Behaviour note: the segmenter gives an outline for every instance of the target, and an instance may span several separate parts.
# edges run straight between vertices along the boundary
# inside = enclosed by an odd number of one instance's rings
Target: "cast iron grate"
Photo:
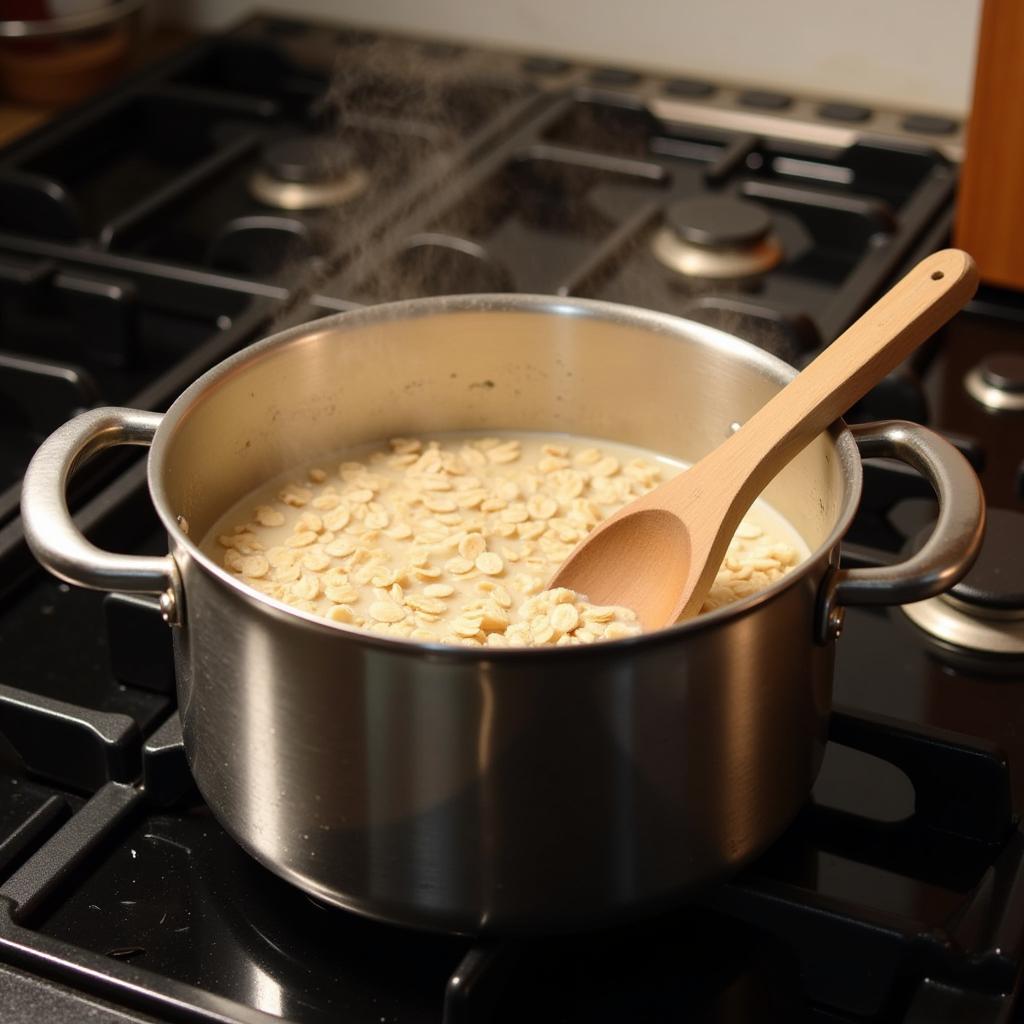
[[[460,291],[509,290],[600,298],[642,305],[691,318],[737,333],[799,365],[848,325],[879,293],[951,200],[956,170],[935,151],[860,141],[844,149],[775,140],[656,118],[639,100],[580,89],[558,98],[474,163],[459,180],[429,196],[408,219],[390,231],[367,261],[320,285],[320,301],[329,306],[332,296],[367,301]],[[766,212],[782,250],[782,262],[767,275],[725,280],[684,277],[659,262],[651,247],[675,201],[697,195],[726,197]]]
[[[645,76],[599,73],[601,90],[578,86],[586,69],[549,60],[542,89],[515,76],[521,58],[264,17],[193,48],[0,155],[0,392],[0,567],[0,957],[8,963],[146,1015],[178,1020],[498,1020],[611,1020],[689,1016],[697,1020],[1007,1020],[1021,960],[1022,842],[1011,809],[1024,784],[995,746],[960,734],[1012,736],[966,718],[956,733],[916,722],[929,668],[918,648],[887,676],[894,693],[849,701],[850,690],[876,681],[866,648],[892,626],[879,612],[851,612],[836,688],[854,710],[838,711],[816,797],[769,854],[701,902],[636,926],[584,936],[487,942],[408,933],[318,905],[253,862],[215,823],[195,790],[184,758],[168,632],[152,599],[71,591],[30,563],[14,513],[18,479],[38,439],[78,408],[107,401],[160,409],[202,370],[260,333],[271,316],[289,306],[307,316],[364,301],[446,291],[527,290],[620,299],[691,316],[747,335],[798,364],[850,321],[916,253],[943,243],[956,171],[934,151],[879,139],[835,149],[662,120],[644,108]],[[689,285],[652,260],[649,243],[675,199],[709,191],[769,210],[785,252],[780,268],[761,282]],[[326,219],[255,208],[246,186],[268,146],[298,132],[339,136],[357,152],[386,149],[393,166],[376,168],[373,211]],[[166,550],[138,462],[95,474],[79,497],[81,526],[102,545],[148,553]],[[873,564],[890,558],[930,509],[927,487],[913,474],[873,465],[846,559]],[[919,378],[908,371],[888,383],[866,415],[926,417]],[[365,69],[338,80],[343,121],[330,119],[323,98],[333,58]],[[430,89],[411,89],[402,55],[417,55]],[[997,699],[983,680],[957,679],[974,701]],[[1014,694],[999,694],[1004,720],[1012,728]],[[956,439],[977,465],[984,455],[970,438]],[[319,279],[317,299],[304,305],[310,274]],[[884,699],[898,703],[898,716],[877,713]]]
[[[1005,760],[982,742],[841,711],[832,725],[835,741],[885,756],[910,771],[918,792],[912,818],[885,828],[812,803],[779,845],[735,880],[711,891],[699,907],[686,908],[636,926],[580,936],[478,941],[405,932],[316,904],[248,859],[194,801],[173,716],[144,747],[145,787],[109,781],[1,886],[0,944],[9,958],[68,985],[160,1015],[181,1000],[180,1019],[269,1020],[255,1009],[310,1021],[334,1019],[344,1003],[359,1020],[380,997],[379,1014],[450,1023],[523,1019],[530,1006],[548,1005],[559,1020],[613,1020],[628,1000],[657,1014],[677,1005],[710,1005],[723,996],[809,1013],[814,1005],[871,1019],[913,1006],[924,979],[999,1002],[1016,984],[1024,843],[1011,816]],[[947,927],[830,898],[794,878],[793,867],[810,864],[799,845],[857,860],[866,858],[895,872],[929,872],[962,893]],[[953,814],[931,795],[948,785],[977,794]],[[381,983],[390,963],[404,975],[400,996]]]
[[[106,262],[42,242],[0,251],[0,555],[0,564],[5,570],[0,593],[12,587],[27,563],[17,513],[21,477],[34,450],[51,431],[82,409],[105,403],[162,411],[199,373],[253,339],[288,293],[281,289],[212,275],[203,281],[187,270],[174,271],[109,255]],[[111,457],[100,458],[76,478],[71,500],[77,505],[129,462],[123,451]]]
[[[86,109],[13,146],[0,157],[0,230],[20,237],[51,240],[286,283],[300,281],[321,260],[336,262],[347,248],[365,245],[365,235],[458,165],[494,133],[526,113],[539,95],[523,77],[500,72],[479,54],[459,60],[417,58],[419,44],[390,37],[370,47],[345,47],[346,61],[338,61],[337,33],[311,28],[302,40],[263,31],[258,19],[232,34],[203,42]],[[301,208],[290,198],[270,198],[255,185],[276,144],[312,138],[318,154],[343,146],[361,181],[341,199]]]
[[[458,1022],[522,1019],[531,1006],[546,1005],[562,1020],[613,1020],[638,999],[654,1016],[676,1006],[768,1006],[785,1018],[881,1019],[926,1012],[936,984],[973,1007],[977,1021],[998,1021],[1016,984],[1024,902],[1021,838],[1013,818],[1009,771],[1003,754],[986,742],[861,711],[839,710],[832,718],[830,753],[870,755],[884,787],[898,770],[913,785],[912,803],[887,821],[872,817],[876,804],[845,806],[826,765],[815,797],[789,831],[760,861],[700,902],[640,925],[584,936],[483,942],[408,933],[317,904],[249,859],[210,817],[192,784],[168,685],[174,673],[167,631],[152,601],[91,594],[86,630],[106,621],[105,655],[111,660],[77,675],[54,665],[53,676],[69,680],[57,698],[26,676],[24,688],[0,690],[0,725],[10,744],[6,773],[9,790],[21,787],[28,799],[0,816],[7,824],[0,845],[7,866],[0,940],[7,959],[64,984],[159,1015],[173,1011],[183,1020],[269,1020],[265,1010],[300,1021],[334,1019],[344,1005],[353,1015]],[[147,505],[144,475],[136,468],[83,510],[96,537],[120,535],[135,552],[159,550],[162,530]],[[893,905],[861,888],[843,889],[842,878],[856,871],[893,888]],[[906,482],[879,467],[879,487],[898,497]],[[391,978],[401,963],[402,985],[389,987],[381,971]],[[879,784],[860,766],[864,787]]]

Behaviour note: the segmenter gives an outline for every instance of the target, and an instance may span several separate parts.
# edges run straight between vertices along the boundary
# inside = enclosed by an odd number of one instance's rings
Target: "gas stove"
[[[990,530],[978,565],[952,596],[901,609],[851,610],[838,649],[830,744],[813,796],[789,831],[756,863],[698,900],[620,929],[577,935],[482,940],[408,932],[320,905],[248,858],[213,820],[190,780],[176,711],[170,637],[154,599],[74,590],[48,576],[26,553],[17,507],[20,479],[33,449],[52,428],[83,407],[112,403],[160,411],[205,368],[273,329],[372,302],[457,291],[530,291],[632,302],[721,326],[802,366],[921,255],[947,244],[962,130],[954,120],[673,76],[262,17],[195,45],[0,152],[0,970],[3,1020],[320,1022],[590,1020],[1005,1022],[1015,1018],[1024,951],[1024,735],[1024,592],[1024,444],[1022,440],[1024,299],[987,289],[932,343],[861,402],[851,419],[898,417],[927,422],[953,440],[979,470],[991,508]],[[143,462],[121,454],[92,463],[71,496],[79,524],[98,543],[124,552],[163,553],[167,543],[148,501]],[[906,467],[869,462],[860,514],[842,550],[847,564],[883,564],[901,557],[935,515],[930,488]]]

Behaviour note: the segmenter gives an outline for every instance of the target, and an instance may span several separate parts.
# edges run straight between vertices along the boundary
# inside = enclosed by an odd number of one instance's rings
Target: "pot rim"
[[[835,524],[826,539],[795,569],[756,594],[680,623],[634,637],[563,647],[472,647],[390,637],[327,620],[256,591],[208,557],[181,527],[172,511],[163,482],[164,459],[173,434],[194,404],[237,372],[275,354],[282,348],[340,325],[345,328],[441,314],[506,312],[585,316],[633,327],[646,327],[654,333],[714,344],[753,364],[768,377],[783,386],[799,372],[789,364],[753,344],[705,324],[653,310],[601,300],[526,294],[485,293],[408,299],[359,308],[330,315],[279,331],[238,351],[208,370],[179,395],[164,415],[150,447],[147,469],[149,490],[159,518],[176,546],[184,548],[203,570],[264,611],[324,632],[406,654],[421,654],[454,659],[532,659],[629,650],[682,639],[740,617],[770,601],[808,575],[835,548],[851,524],[861,495],[863,472],[855,440],[843,420],[838,420],[828,429],[838,456],[845,491]]]

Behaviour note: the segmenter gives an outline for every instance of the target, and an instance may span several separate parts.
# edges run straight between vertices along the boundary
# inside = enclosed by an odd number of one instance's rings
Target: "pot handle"
[[[69,511],[66,494],[68,481],[76,470],[98,452],[117,445],[150,445],[163,415],[124,408],[105,407],[88,411],[63,424],[44,441],[29,463],[22,486],[21,511],[26,541],[38,561],[61,580],[93,589],[159,594],[162,614],[171,625],[178,623],[181,609],[181,584],[176,564],[171,556],[132,556],[104,551],[88,541],[77,527]]]
[[[985,502],[980,482],[966,459],[953,445],[934,432],[916,423],[892,420],[850,426],[862,458],[895,458],[917,469],[929,480],[938,497],[939,511],[933,531],[921,549],[905,561],[886,566],[835,571],[828,580],[820,599],[818,621],[819,642],[827,642],[840,634],[845,606],[907,604],[931,598],[949,589],[967,573],[976,558],[984,534]]]

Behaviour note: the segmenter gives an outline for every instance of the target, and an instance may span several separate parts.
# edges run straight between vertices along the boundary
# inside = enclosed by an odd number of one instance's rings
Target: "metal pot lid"
[[[1006,509],[994,509],[989,511],[983,544],[975,564],[969,573],[945,594],[925,601],[902,606],[901,611],[917,626],[936,640],[954,647],[1002,658],[1024,658],[1024,513]],[[930,526],[911,541],[909,547],[914,550],[921,546],[930,531]]]

